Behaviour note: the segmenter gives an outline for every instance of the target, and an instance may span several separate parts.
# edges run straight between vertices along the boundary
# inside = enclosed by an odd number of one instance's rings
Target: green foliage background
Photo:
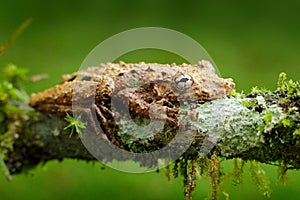
[[[275,89],[278,75],[282,70],[287,73],[288,77],[296,80],[300,80],[300,36],[300,1],[292,0],[281,1],[277,0],[245,1],[232,0],[210,1],[161,1],[157,0],[149,1],[142,0],[130,1],[115,0],[107,1],[83,1],[76,3],[72,1],[39,1],[35,0],[21,1],[0,1],[0,44],[6,40],[16,27],[29,17],[33,17],[33,23],[21,36],[0,58],[0,67],[4,66],[10,62],[29,69],[29,74],[49,73],[50,79],[29,85],[26,89],[30,92],[37,92],[59,83],[61,74],[76,71],[87,54],[100,42],[113,35],[125,30],[138,27],[151,26],[170,28],[181,32],[190,36],[202,44],[210,54],[224,77],[233,77],[237,85],[237,90],[250,91],[251,87],[258,86]],[[183,199],[181,179],[171,181],[169,185],[163,171],[159,173],[139,174],[128,174],[109,169],[101,170],[101,165],[71,160],[66,160],[61,163],[55,162],[50,162],[31,171],[34,176],[16,175],[12,183],[7,183],[4,178],[0,179],[0,199],[121,199]],[[300,181],[300,174],[296,171],[288,172],[289,181],[287,185],[278,184],[276,168],[268,166],[264,166],[271,181],[273,191],[271,199],[297,199],[300,195],[299,187]],[[223,185],[233,199],[264,199],[249,176],[246,167],[244,183],[238,186],[232,186],[230,180],[224,182]],[[181,59],[169,53],[151,50],[144,50],[123,55],[122,60],[134,62],[144,60],[150,62],[181,62]],[[209,191],[209,182],[201,179],[194,195],[195,199],[202,199],[206,197]],[[225,169],[230,172],[232,162],[224,162]]]

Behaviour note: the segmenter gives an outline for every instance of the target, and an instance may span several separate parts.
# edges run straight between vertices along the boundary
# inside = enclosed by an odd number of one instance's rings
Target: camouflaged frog
[[[92,94],[95,98],[96,102],[109,99],[114,92],[121,97],[119,98],[131,96],[129,103],[144,104],[143,100],[149,103],[156,101],[166,101],[170,99],[177,98],[188,101],[193,100],[209,100],[218,98],[222,98],[229,94],[234,88],[235,84],[231,78],[227,79],[220,78],[215,72],[214,67],[208,61],[202,60],[197,65],[181,64],[183,65],[148,63],[128,64],[121,62],[116,64],[112,63],[102,64],[97,67],[92,67],[67,75],[63,75],[61,84],[37,94],[31,94],[30,105],[37,110],[47,113],[70,112],[70,108],[72,104],[72,98],[89,98]],[[84,90],[79,97],[72,97],[75,83]],[[90,85],[97,85],[96,91],[90,91]],[[151,86],[152,90],[144,86]]]
[[[117,117],[128,109],[132,118],[138,117],[156,119],[165,119],[168,123],[178,125],[177,117],[179,113],[181,102],[189,102],[206,101],[218,98],[225,98],[234,88],[235,84],[231,78],[225,79],[219,77],[215,72],[214,68],[210,62],[203,60],[194,65],[187,64],[177,65],[176,64],[138,63],[127,64],[123,62],[102,64],[97,67],[91,67],[62,77],[62,82],[61,84],[37,94],[31,94],[30,105],[37,110],[47,114],[58,114],[72,113],[72,103],[80,102],[84,108],[88,107],[94,110],[101,125],[107,132],[111,126],[112,118]],[[111,106],[112,99],[118,102],[114,105],[119,105],[117,110],[112,111]],[[83,105],[85,104],[94,104],[92,105]]]

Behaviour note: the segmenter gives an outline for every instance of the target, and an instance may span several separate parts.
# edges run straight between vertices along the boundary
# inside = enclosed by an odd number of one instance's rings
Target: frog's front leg
[[[148,102],[142,98],[141,98],[139,94],[134,94],[130,96],[129,101],[129,111],[131,115],[133,118],[137,117],[154,119],[161,120],[166,120],[167,123],[173,125],[178,125],[177,117],[178,113],[178,110],[172,103],[165,99],[157,100],[159,101],[153,100],[152,102]]]
[[[113,119],[114,114],[106,107],[102,105],[100,105],[94,104],[93,107],[95,111],[99,121],[101,125],[105,127],[105,129],[109,129],[109,125],[108,118],[111,119]],[[106,117],[104,115],[105,113]]]

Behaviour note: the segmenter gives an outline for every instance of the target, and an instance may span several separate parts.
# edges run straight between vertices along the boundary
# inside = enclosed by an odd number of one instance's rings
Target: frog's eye
[[[79,75],[75,76],[67,81],[71,81],[74,80],[83,81],[91,81],[92,79],[92,77],[90,76],[86,76]]]
[[[92,77],[88,76],[83,76],[81,80],[84,81],[91,81],[92,79]]]
[[[188,89],[192,86],[193,82],[193,78],[189,75],[188,74],[184,74],[180,73],[181,74],[177,74],[174,79],[175,84],[176,88],[180,90],[184,90]]]

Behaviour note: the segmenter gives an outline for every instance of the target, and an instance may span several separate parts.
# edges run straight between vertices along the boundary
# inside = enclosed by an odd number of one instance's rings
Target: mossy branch
[[[178,174],[178,170],[185,171],[186,178],[195,180],[195,165],[199,164],[201,169],[207,169],[211,176],[216,187],[220,177],[218,173],[212,171],[214,162],[218,164],[217,157],[228,159],[239,158],[244,161],[250,160],[280,166],[286,170],[291,169],[300,169],[300,83],[285,79],[286,75],[282,73],[279,78],[277,90],[273,92],[256,88],[249,94],[245,95],[234,92],[227,98],[214,100],[207,102],[201,102],[192,108],[196,118],[188,122],[190,126],[197,130],[197,134],[188,150],[175,162],[174,174]],[[87,150],[82,143],[80,137],[80,129],[86,126],[78,119],[74,119],[70,116],[46,115],[35,111],[27,105],[28,97],[24,91],[20,82],[26,80],[24,72],[16,69],[12,64],[8,70],[9,80],[1,83],[0,91],[1,95],[0,104],[0,121],[1,125],[0,136],[0,162],[8,178],[10,174],[20,173],[27,169],[50,160],[61,160],[68,158],[90,161],[95,159]],[[132,144],[132,140],[128,139],[128,135],[121,133],[119,136],[126,147],[135,151],[138,145],[127,145],[126,142]],[[185,182],[185,193],[187,200],[191,197],[190,192],[195,188],[194,181],[191,186],[189,181]],[[210,162],[204,160],[212,158],[214,159]],[[254,179],[261,182],[261,177]],[[217,195],[216,188],[212,192]]]
[[[264,163],[279,165],[285,164],[292,169],[300,169],[300,120],[299,116],[300,104],[300,91],[298,82],[286,81],[285,74],[281,74],[278,83],[278,90],[272,92],[255,88],[249,95],[233,94],[228,98],[215,100],[199,104],[195,109],[198,113],[198,120],[190,123],[213,142],[218,155],[227,159],[238,158],[245,160],[255,160]],[[15,83],[6,82],[2,84],[1,135],[0,134],[1,146],[0,151],[11,173],[21,172],[24,167],[33,166],[39,163],[54,159],[62,160],[64,158],[75,158],[85,160],[92,160],[94,159],[83,146],[78,134],[70,138],[73,132],[80,129],[74,125],[75,129],[65,129],[70,126],[70,122],[66,121],[64,116],[48,115],[35,112],[25,104],[27,97],[22,90],[14,77]],[[197,149],[199,150],[199,141],[193,143],[187,152],[189,155]]]

